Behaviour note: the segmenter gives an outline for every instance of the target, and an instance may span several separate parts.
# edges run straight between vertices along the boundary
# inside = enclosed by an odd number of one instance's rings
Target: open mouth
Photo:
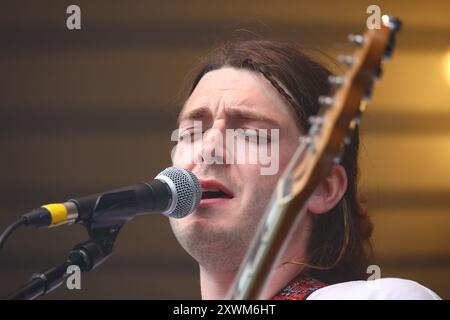
[[[231,199],[235,196],[234,195],[230,190],[217,181],[215,180],[200,180],[200,182],[202,189],[202,200],[205,199]]]
[[[207,189],[203,189],[202,192],[202,199],[206,199],[221,198],[226,198],[231,199],[232,197],[232,196],[220,190]]]

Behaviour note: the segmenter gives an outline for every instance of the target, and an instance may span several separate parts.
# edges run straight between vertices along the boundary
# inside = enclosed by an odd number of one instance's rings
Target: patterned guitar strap
[[[315,291],[328,285],[312,278],[306,277],[299,277],[288,283],[290,284],[271,299],[274,300],[306,300],[308,296],[312,294]]]

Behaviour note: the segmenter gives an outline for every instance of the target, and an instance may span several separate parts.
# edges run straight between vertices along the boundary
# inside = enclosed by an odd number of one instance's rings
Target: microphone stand
[[[93,270],[111,256],[114,242],[120,227],[110,227],[112,228],[97,229],[91,233],[91,239],[83,243],[78,244],[70,251],[68,259],[63,263],[58,266],[50,268],[42,272],[35,273],[27,284],[8,297],[7,300],[32,300],[42,295],[49,293],[61,285],[68,276],[67,272],[67,268],[72,265],[78,266],[82,272],[87,272]]]
[[[78,266],[82,272],[87,272],[94,269],[109,258],[112,253],[115,240],[122,226],[134,216],[135,212],[127,207],[127,203],[133,195],[117,193],[113,195],[107,195],[100,197],[93,212],[89,223],[85,224],[90,237],[88,241],[78,244],[70,251],[68,259],[65,262],[58,266],[50,268],[42,272],[35,273],[27,284],[9,296],[7,300],[16,299],[32,300],[42,295],[49,293],[61,285],[68,276],[67,272],[67,268],[72,265]],[[117,205],[117,201],[113,197],[122,196],[124,199],[123,205]]]

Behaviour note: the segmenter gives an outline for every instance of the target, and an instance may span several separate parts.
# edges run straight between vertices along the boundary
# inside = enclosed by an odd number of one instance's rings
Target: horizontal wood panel
[[[373,99],[370,103],[368,111],[375,109],[382,111],[416,113],[424,115],[437,112],[449,112],[450,96],[449,84],[445,77],[444,57],[447,53],[446,49],[433,51],[417,50],[403,50],[399,47],[400,50],[396,51],[392,60],[388,61],[384,64],[384,71],[380,82],[375,85]]]
[[[132,5],[125,4],[121,0],[107,1],[78,0],[77,4],[82,8],[82,12],[88,22],[95,21],[105,23],[125,24],[134,22],[161,21],[194,21],[206,17],[212,20],[220,18],[235,19],[248,19],[253,17],[257,19],[278,20],[293,22],[304,21],[310,23],[317,21],[332,23],[340,23],[344,22],[361,23],[366,14],[366,9],[371,3],[366,1],[348,0],[337,3],[331,0],[323,0],[319,2],[288,0],[281,5],[276,1],[263,1],[251,0],[243,2],[236,0],[217,3],[213,5],[208,0],[196,0],[191,2],[177,1],[156,1],[134,0]],[[19,22],[25,22],[33,24],[50,24],[57,25],[65,14],[67,2],[41,1],[39,4],[31,0],[22,0],[20,2],[12,1],[4,3],[5,18],[1,20],[3,26],[15,25]],[[449,4],[444,0],[435,0],[424,3],[418,2],[411,2],[406,5],[401,2],[394,2],[386,0],[381,0],[376,3],[386,12],[397,14],[401,14],[403,19],[407,20],[411,26],[419,26],[430,25],[434,27],[445,27],[450,25],[446,14],[450,9]]]
[[[0,138],[3,156],[1,160],[1,173],[0,177],[2,184],[11,187],[16,186],[52,189],[67,185],[75,189],[82,188],[93,188],[89,186],[109,186],[114,188],[125,183],[133,183],[152,178],[161,170],[170,165],[170,155],[171,147],[170,134],[157,136],[150,135],[124,134],[112,136],[102,136],[90,137],[46,135],[33,137],[25,136],[17,136],[12,140]]]
[[[371,216],[375,227],[373,237],[374,250],[377,257],[387,259],[391,257],[400,260],[403,258],[421,258],[426,259],[430,257],[448,257],[450,262],[450,210],[448,208],[439,210],[414,209],[402,210],[392,210],[386,209],[382,211],[372,211]]]
[[[0,97],[1,109],[53,109],[62,110],[69,108],[110,110],[118,108],[124,111],[147,108],[171,107],[171,112],[177,112],[182,104],[187,89],[196,69],[200,64],[199,59],[208,53],[208,49],[169,49],[153,48],[148,50],[132,49],[117,49],[102,51],[71,52],[61,53],[0,53],[0,66],[4,75],[1,81],[3,93]],[[395,53],[395,59],[385,64],[382,81],[375,86],[373,99],[369,105],[368,113],[374,112],[416,114],[424,116],[449,112],[450,96],[444,73],[444,57],[447,50],[435,50],[428,53],[422,50],[404,50],[400,47]],[[328,51],[330,55],[336,56],[338,52],[331,47]]]
[[[400,135],[378,134],[363,136],[361,144],[360,153],[361,187],[372,190],[391,191],[400,190],[406,191],[435,190],[450,191],[450,171],[447,164],[450,163],[450,135],[433,135],[435,136],[417,134],[411,135]]]
[[[127,108],[120,106],[112,106],[108,109],[100,107],[81,107],[67,105],[63,108],[51,108],[44,106],[34,106],[30,108],[10,108],[2,110],[2,116],[0,120],[0,132],[5,138],[17,135],[76,135],[81,137],[110,134],[127,134],[131,133],[144,135],[151,134],[157,135],[172,131],[176,125],[176,120],[181,108],[180,104],[176,105],[139,107]],[[387,135],[415,135],[419,134],[431,140],[438,135],[448,135],[450,131],[450,111],[445,113],[430,113],[424,114],[408,112],[381,112],[377,110],[371,110],[364,115],[363,123],[359,133],[363,137],[376,134]]]
[[[202,53],[189,50],[160,50],[155,48],[151,50],[128,50],[92,51],[81,53],[50,54],[45,52],[34,54],[0,54],[0,67],[4,76],[1,81],[3,92],[0,98],[1,108],[21,109],[46,108],[63,110],[68,107],[73,106],[81,109],[100,108],[106,112],[112,108],[120,108],[124,112],[138,108],[153,108],[164,105],[175,106],[184,94],[183,90],[187,85],[187,77],[196,64],[197,55]]]

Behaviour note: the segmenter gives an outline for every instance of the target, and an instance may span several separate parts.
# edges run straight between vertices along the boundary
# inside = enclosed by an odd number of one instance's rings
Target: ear
[[[335,207],[337,203],[341,200],[346,190],[347,186],[347,176],[346,171],[342,165],[334,165],[331,170],[330,174],[326,178],[316,189],[311,196],[308,203],[307,207],[309,211],[316,214],[320,214],[325,213]]]

